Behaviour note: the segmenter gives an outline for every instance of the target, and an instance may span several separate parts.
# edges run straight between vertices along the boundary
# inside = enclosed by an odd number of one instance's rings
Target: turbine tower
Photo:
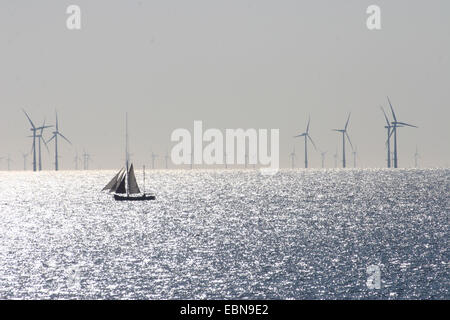
[[[227,155],[225,151],[224,152],[223,156],[224,158],[224,163],[225,169],[229,168],[227,166]]]
[[[333,154],[334,160],[334,167],[337,168],[337,164],[338,154],[337,147],[334,156]]]
[[[37,129],[29,116],[23,108],[22,110],[26,116],[29,121],[31,125],[31,129],[30,129],[33,133],[33,141],[32,145],[33,157],[33,171],[35,171],[37,170],[36,161],[36,140],[37,134],[36,136]]]
[[[159,156],[152,151],[151,153],[152,165],[152,169],[155,169],[155,159],[159,157]]]
[[[6,159],[8,172],[9,170],[10,172],[10,166],[11,162],[13,162],[12,158],[11,160],[9,153]]]
[[[91,155],[85,151],[84,150],[82,157],[83,155],[83,169],[85,170],[89,170],[89,163],[91,160]],[[127,160],[128,158],[128,152],[127,154]]]
[[[55,132],[54,130],[53,135],[47,142],[47,143],[54,139],[55,141],[55,171],[58,171],[59,169],[58,156],[58,136],[59,136],[65,140],[71,145],[73,144],[63,135],[59,132],[58,123],[58,116],[56,110],[55,112],[56,117],[56,121]]]
[[[304,141],[305,157],[305,168],[308,168],[308,158],[307,145],[308,139],[310,140],[316,150],[317,150],[316,146],[314,142],[310,136],[309,133],[310,121],[310,117],[308,120],[307,127],[305,132],[300,134],[296,136],[294,136],[294,138],[299,137],[304,137]]]
[[[325,152],[321,152],[321,158],[322,168],[325,168],[325,156],[327,152],[328,151],[323,151]],[[336,156],[337,158],[337,155]]]
[[[415,168],[418,168],[418,159],[420,159],[420,156],[418,152],[418,148],[416,144],[416,150],[414,155],[415,163]]]
[[[45,126],[45,119],[41,127],[36,128],[36,130],[40,130],[40,132],[39,134],[35,134],[34,132],[33,136],[29,136],[31,137],[35,138],[38,138],[38,153],[39,151],[38,158],[38,170],[41,171],[42,169],[42,165],[41,146],[41,142],[43,142],[46,148],[48,153],[49,153],[48,145],[43,137],[43,133],[44,129],[52,127],[53,126]],[[33,142],[33,148],[35,148],[35,144]]]
[[[387,139],[386,143],[387,147],[387,167],[390,168],[391,168],[391,146],[390,139],[393,128],[393,126],[391,125],[389,120],[382,106],[380,106],[381,109],[384,115],[386,121],[386,125],[385,127],[387,130]]]
[[[256,169],[257,158],[257,154],[253,152],[250,156],[250,160],[252,160],[252,168],[255,169]],[[295,146],[294,149],[295,151]]]
[[[353,155],[353,165],[355,169],[357,165],[356,166],[357,154],[357,148],[356,145],[352,153]]]
[[[393,133],[394,135],[394,168],[398,168],[398,157],[397,138],[397,128],[405,126],[411,127],[418,128],[417,126],[409,124],[404,122],[400,122],[398,121],[395,113],[391,103],[389,97],[387,97],[390,107],[394,121],[390,122],[393,127],[391,134]]]
[[[78,153],[76,150],[76,154],[74,158],[75,168],[75,170],[78,170],[78,163],[82,160],[80,159],[79,158]]]
[[[189,152],[190,160],[190,169],[192,170],[193,168],[194,156],[192,152],[192,149],[190,153]]]
[[[289,157],[290,155],[291,161],[291,168],[294,169],[295,167],[295,160],[296,156],[295,151],[295,147],[294,145],[293,150],[290,154]]]
[[[27,153],[23,153],[22,151],[23,162],[24,160],[23,165],[23,169],[24,171],[28,170],[26,168],[27,159],[29,154]]]
[[[164,158],[165,160],[165,169],[168,169],[168,162],[169,158],[168,151],[166,151],[166,154]]]
[[[353,150],[353,147],[349,136],[347,130],[350,117],[351,114],[349,113],[344,129],[331,129],[334,131],[342,133],[343,154],[342,162],[343,166],[343,168],[346,168],[346,163],[345,150],[345,146],[346,136]]]

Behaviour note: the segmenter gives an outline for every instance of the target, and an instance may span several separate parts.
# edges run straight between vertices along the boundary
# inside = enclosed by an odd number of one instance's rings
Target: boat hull
[[[114,198],[117,201],[143,201],[154,200],[157,198],[153,195],[149,195],[135,196],[124,196],[116,194],[115,193]]]

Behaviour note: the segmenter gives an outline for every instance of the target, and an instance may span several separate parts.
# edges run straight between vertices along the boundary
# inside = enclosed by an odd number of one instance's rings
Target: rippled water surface
[[[0,173],[0,299],[70,298],[103,299],[209,299],[249,298],[262,299],[385,298],[399,299],[418,298],[449,299],[449,258],[448,245],[449,187],[450,169],[430,170],[373,170],[283,171],[272,177],[261,176],[257,171],[155,171],[147,174],[147,188],[156,193],[158,200],[146,202],[115,202],[110,195],[99,192],[115,172],[110,171],[21,173]],[[370,264],[380,267],[381,289],[369,289],[366,284]]]

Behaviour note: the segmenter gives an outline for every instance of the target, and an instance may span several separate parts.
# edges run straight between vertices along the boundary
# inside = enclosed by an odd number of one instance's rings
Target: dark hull
[[[115,193],[114,198],[115,200],[120,201],[143,201],[154,200],[157,198],[153,195],[149,195],[135,196],[124,196],[116,194]]]

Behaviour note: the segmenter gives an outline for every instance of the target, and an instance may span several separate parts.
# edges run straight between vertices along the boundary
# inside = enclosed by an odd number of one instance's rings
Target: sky
[[[341,159],[341,137],[330,129],[343,127],[350,111],[349,135],[358,152],[358,167],[384,167],[386,160],[384,119],[379,106],[388,107],[386,96],[390,97],[399,120],[419,126],[399,129],[399,165],[412,168],[417,145],[421,167],[450,167],[450,111],[450,0],[399,0],[393,1],[371,0],[296,0],[168,0],[162,1],[1,0],[0,5],[0,157],[12,157],[11,169],[23,170],[22,154],[31,151],[29,124],[22,111],[23,107],[36,123],[54,124],[55,110],[58,111],[60,131],[73,142],[72,146],[60,140],[60,167],[67,170],[74,169],[74,155],[85,150],[92,155],[91,169],[117,169],[123,166],[125,111],[129,118],[130,150],[136,165],[151,164],[151,151],[162,156],[176,144],[170,141],[170,134],[177,128],[193,129],[193,120],[202,120],[204,128],[280,129],[280,162],[282,167],[290,166],[289,154],[295,145],[297,157],[296,166],[303,167],[303,141],[292,138],[305,130],[309,115],[311,119],[310,135],[320,150],[327,151],[326,167],[334,167],[333,155],[337,150]],[[81,8],[81,30],[68,30],[66,8],[73,3]],[[381,8],[381,30],[368,30],[366,8],[374,4]],[[53,143],[49,143],[50,152],[43,150],[43,166],[46,171],[53,168]],[[320,153],[310,146],[309,159],[311,167],[321,167]],[[7,169],[4,158],[0,163],[0,170]],[[161,157],[156,166],[164,166]],[[50,139],[50,130],[44,135]]]

